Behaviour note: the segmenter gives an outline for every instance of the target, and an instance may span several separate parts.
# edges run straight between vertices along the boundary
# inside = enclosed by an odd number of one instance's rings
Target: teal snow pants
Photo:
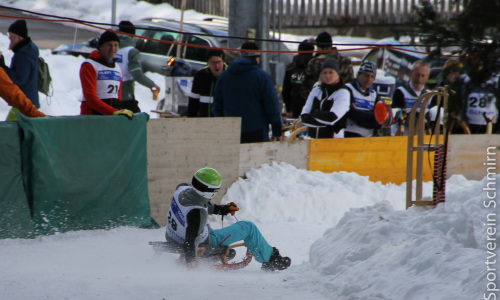
[[[274,248],[270,246],[260,232],[254,223],[249,221],[240,221],[236,223],[221,229],[210,229],[210,242],[213,247],[220,246],[228,246],[235,242],[243,240],[255,259],[260,263],[267,262],[270,258]]]

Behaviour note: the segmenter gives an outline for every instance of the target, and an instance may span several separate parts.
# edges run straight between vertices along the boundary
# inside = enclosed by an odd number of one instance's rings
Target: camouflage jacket
[[[344,83],[352,82],[354,79],[354,74],[353,67],[351,59],[345,56],[341,55],[337,52],[332,52],[330,53],[324,53],[318,54],[313,58],[309,62],[307,68],[305,72],[305,78],[303,82],[302,94],[301,95],[303,99],[307,99],[308,96],[313,86],[319,79],[320,72],[322,63],[329,57],[333,57],[339,61],[340,77]],[[331,49],[336,50],[336,48],[334,47]]]

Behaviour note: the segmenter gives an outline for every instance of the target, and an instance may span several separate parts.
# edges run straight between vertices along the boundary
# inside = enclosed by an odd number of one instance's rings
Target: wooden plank
[[[448,176],[455,174],[463,174],[468,180],[482,180],[488,173],[488,167],[492,167],[492,165],[485,165],[485,163],[495,163],[496,171],[498,175],[500,168],[500,135],[452,135],[450,138],[448,150],[448,159],[447,172]]]
[[[218,170],[223,178],[222,188],[214,200],[216,204],[222,197],[229,186],[238,178],[239,158],[240,118],[176,118],[174,119],[153,119],[148,122],[148,167],[149,193],[152,217],[162,226],[166,224],[166,217],[175,188],[180,183],[190,181],[195,171],[203,167],[209,166]]]
[[[307,169],[308,158],[307,157],[307,152],[309,141],[305,140],[296,140],[298,141],[284,142],[256,143],[252,144],[241,144],[240,150],[239,175],[242,176],[251,168],[257,168],[262,164],[274,162],[283,162],[294,166],[301,169]]]

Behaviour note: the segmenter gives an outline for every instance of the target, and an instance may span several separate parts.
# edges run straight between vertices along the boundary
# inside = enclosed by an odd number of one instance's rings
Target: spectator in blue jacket
[[[212,111],[215,117],[241,117],[242,119],[240,143],[252,143],[269,141],[269,123],[272,128],[272,136],[271,140],[279,140],[281,136],[281,117],[278,100],[275,88],[270,76],[263,70],[259,68],[260,54],[254,50],[258,50],[258,46],[252,42],[245,42],[240,49],[248,51],[241,52],[242,57],[238,58],[231,63],[227,69],[219,75],[214,92],[214,97]]]
[[[25,20],[16,20],[8,29],[10,44],[8,48],[14,52],[11,62],[10,67],[6,67],[3,55],[0,54],[0,65],[5,71],[9,77],[23,92],[38,109],[40,106],[38,94],[38,65],[39,51],[37,46],[32,41],[28,34],[27,24]],[[16,121],[15,113],[20,112],[14,107],[10,112],[7,118],[8,121]]]

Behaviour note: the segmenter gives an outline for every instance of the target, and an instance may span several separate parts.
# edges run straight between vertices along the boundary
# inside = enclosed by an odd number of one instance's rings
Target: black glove
[[[235,212],[239,210],[239,209],[235,203],[233,202],[231,202],[225,205],[220,205],[218,206],[219,210],[218,209],[218,214],[221,215],[226,216],[224,215],[230,214],[234,216]]]

